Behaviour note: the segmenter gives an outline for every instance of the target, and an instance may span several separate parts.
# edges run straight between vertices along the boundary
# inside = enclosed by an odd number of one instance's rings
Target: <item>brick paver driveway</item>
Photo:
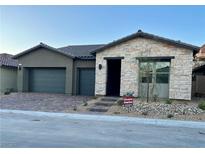
[[[93,97],[81,96],[70,96],[63,94],[55,94],[35,93],[12,93],[9,95],[0,95],[0,108],[2,109],[6,109],[25,110],[41,111],[54,112],[65,112],[69,110],[72,110],[74,106],[82,104],[85,101],[87,101]]]

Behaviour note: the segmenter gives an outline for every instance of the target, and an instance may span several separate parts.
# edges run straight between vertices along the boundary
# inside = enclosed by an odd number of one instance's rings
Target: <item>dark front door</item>
[[[107,82],[106,91],[106,95],[111,96],[119,96],[120,94],[120,84],[121,68],[121,59],[112,59],[114,60],[110,59],[112,60],[107,60]]]

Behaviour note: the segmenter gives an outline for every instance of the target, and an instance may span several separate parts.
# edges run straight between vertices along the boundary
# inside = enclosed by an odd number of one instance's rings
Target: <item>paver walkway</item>
[[[3,109],[25,110],[38,111],[57,112],[66,112],[66,111],[71,109],[76,105],[84,104],[82,103],[89,100],[93,98],[92,97],[82,96],[71,96],[64,94],[56,94],[38,93],[12,93],[9,95],[1,95],[0,102],[0,108]]]

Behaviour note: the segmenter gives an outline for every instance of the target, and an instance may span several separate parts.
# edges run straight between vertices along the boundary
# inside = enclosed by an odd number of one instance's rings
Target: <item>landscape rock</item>
[[[169,114],[180,115],[194,115],[198,114],[205,113],[202,109],[198,108],[197,104],[186,104],[178,103],[166,104],[162,102],[149,103],[145,102],[135,102],[133,106],[129,110],[133,112],[145,113],[157,115],[165,115]],[[125,107],[123,107],[123,110],[127,110],[127,108]]]

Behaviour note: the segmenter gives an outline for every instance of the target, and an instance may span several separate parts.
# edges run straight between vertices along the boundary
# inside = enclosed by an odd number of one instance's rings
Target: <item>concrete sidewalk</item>
[[[13,110],[0,109],[0,113],[10,113],[23,114],[33,116],[40,116],[55,117],[59,117],[67,119],[87,120],[101,121],[120,122],[125,122],[139,124],[146,124],[160,126],[177,127],[196,128],[205,128],[205,122],[188,121],[174,120],[153,119],[144,118],[140,118],[123,116],[119,116],[101,115],[94,115],[84,114],[66,113],[61,113],[45,112],[31,111]]]

